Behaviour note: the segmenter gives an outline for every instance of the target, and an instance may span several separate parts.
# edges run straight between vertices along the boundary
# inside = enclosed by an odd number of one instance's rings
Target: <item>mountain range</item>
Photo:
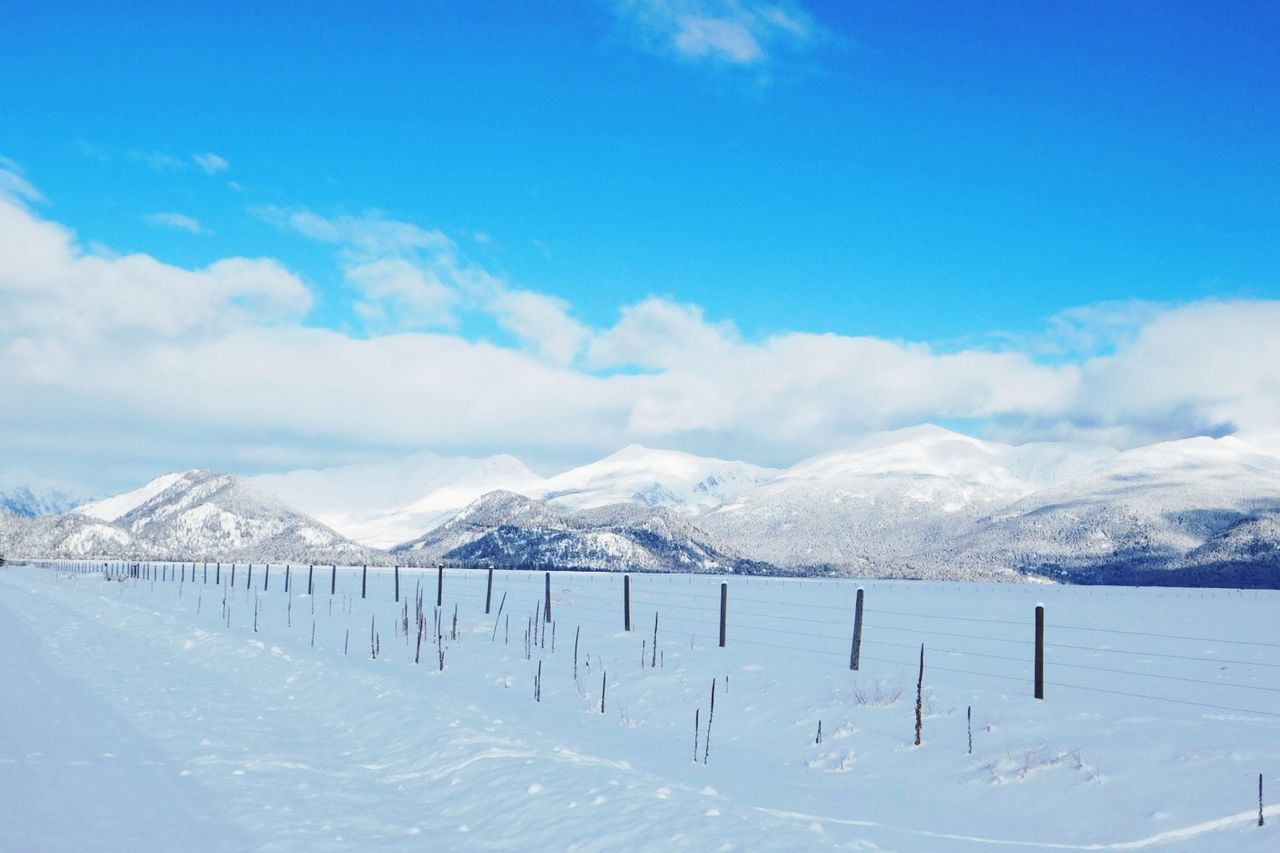
[[[88,494],[78,487],[41,477],[25,470],[0,469],[0,512],[27,518],[64,513],[70,511],[87,500]]]
[[[391,462],[251,477],[195,471],[166,474],[135,490],[73,508],[30,488],[18,511],[0,507],[0,550],[7,554],[354,563],[369,562],[606,570],[826,573],[878,576],[1012,580],[1029,576],[1083,582],[1280,586],[1280,441],[1274,436],[1194,438],[1126,450],[1081,443],[1000,444],[927,425],[875,435],[783,470],[632,445],[596,462],[545,479],[506,454],[475,460],[421,453]]]

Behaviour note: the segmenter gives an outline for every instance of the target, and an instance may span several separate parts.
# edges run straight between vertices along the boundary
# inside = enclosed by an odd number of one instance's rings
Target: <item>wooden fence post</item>
[[[314,564],[309,564],[308,575],[308,582],[307,593],[309,597],[313,594],[313,580]]]
[[[443,567],[438,565],[437,603],[437,607],[443,607]]]
[[[720,605],[719,636],[719,647],[725,647],[726,643],[727,592],[727,583],[722,582],[721,586]]]
[[[367,565],[362,565],[362,599],[366,599],[367,583]]]
[[[1034,677],[1034,695],[1036,699],[1044,700],[1044,605],[1037,605],[1035,609],[1035,654]]]
[[[492,593],[493,573],[493,567],[488,568],[485,608],[485,613],[486,615],[490,614]]]
[[[395,602],[400,602],[400,588],[399,569],[398,565],[394,565]]]
[[[864,599],[864,590],[860,588],[856,592],[855,615],[855,623],[851,650],[850,669],[855,671],[859,669],[860,661],[860,650],[862,634]]]
[[[544,623],[551,623],[552,619],[551,600],[551,575],[548,570],[545,574],[545,595],[544,618]]]
[[[630,591],[630,579],[629,575],[624,575],[623,601],[624,609],[624,630],[628,632],[631,630]]]
[[[336,564],[331,564],[331,597],[336,594]]]

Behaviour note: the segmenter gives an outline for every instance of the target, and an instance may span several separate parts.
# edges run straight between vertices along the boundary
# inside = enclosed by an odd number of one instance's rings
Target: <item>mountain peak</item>
[[[194,481],[211,476],[209,472],[202,469],[190,469],[185,471],[173,472],[158,476],[140,487],[118,495],[77,506],[75,512],[104,521],[116,521],[173,486],[184,481]]]

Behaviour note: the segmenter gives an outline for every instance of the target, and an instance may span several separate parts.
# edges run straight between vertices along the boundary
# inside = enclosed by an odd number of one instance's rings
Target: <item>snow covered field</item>
[[[1280,804],[1280,640],[1274,630],[1278,592],[867,581],[861,669],[849,671],[855,581],[632,575],[632,632],[622,631],[622,577],[611,574],[553,574],[553,630],[525,645],[545,587],[541,573],[495,573],[491,615],[485,615],[485,573],[451,569],[444,573],[443,672],[434,635],[435,571],[401,571],[402,600],[411,602],[420,581],[428,630],[416,665],[413,604],[405,637],[390,571],[370,569],[363,601],[360,569],[339,569],[333,597],[328,567],[315,571],[313,598],[306,595],[307,571],[273,566],[265,593],[263,566],[239,566],[232,589],[229,570],[182,569],[183,581],[125,580],[23,566],[0,569],[0,684],[0,850],[263,849],[863,849],[942,850],[1028,849],[1279,850],[1280,806],[1267,808],[1267,826],[1257,827],[1257,779],[1262,772]],[[1047,610],[1046,701],[1032,699],[1032,617],[1037,601]],[[916,660],[924,643],[923,745],[914,747]],[[720,581],[729,583],[727,647],[717,648]],[[712,680],[717,682],[708,753],[706,742]],[[972,750],[969,754],[966,710],[972,707]],[[380,654],[371,656],[371,618]]]

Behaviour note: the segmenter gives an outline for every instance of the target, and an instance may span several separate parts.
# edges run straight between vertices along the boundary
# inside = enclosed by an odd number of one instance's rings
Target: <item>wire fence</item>
[[[1068,634],[1065,642],[1047,640],[1043,646],[1049,688],[1251,716],[1259,720],[1280,720],[1280,643],[1261,639],[1050,622],[1051,635]],[[762,579],[636,573],[630,576],[631,627],[638,637],[648,633],[643,622],[649,612],[658,615],[656,634],[666,642],[687,641],[719,645],[720,591],[703,584],[727,583],[730,588],[724,622],[727,644],[782,653],[790,661],[849,670],[855,619],[851,591],[858,581],[836,581],[848,604],[835,604],[820,583],[806,588],[803,581],[780,581],[784,594],[766,599],[755,592]],[[1032,621],[876,606],[875,584],[871,581],[861,629],[860,674],[884,667],[915,672],[922,643],[929,652],[928,670],[1031,689],[1035,659]],[[542,618],[548,576],[541,571],[322,566],[302,567],[274,564],[276,584],[297,583],[304,572],[316,595],[336,594],[387,597],[393,580],[398,595],[444,595],[499,609],[498,597],[516,594],[506,612],[538,603],[530,618]],[[553,617],[621,633],[625,624],[622,573],[551,573]],[[200,584],[214,579],[265,588],[270,574],[263,563],[255,577],[245,563],[236,577],[234,564],[45,561],[33,564],[59,570]]]

